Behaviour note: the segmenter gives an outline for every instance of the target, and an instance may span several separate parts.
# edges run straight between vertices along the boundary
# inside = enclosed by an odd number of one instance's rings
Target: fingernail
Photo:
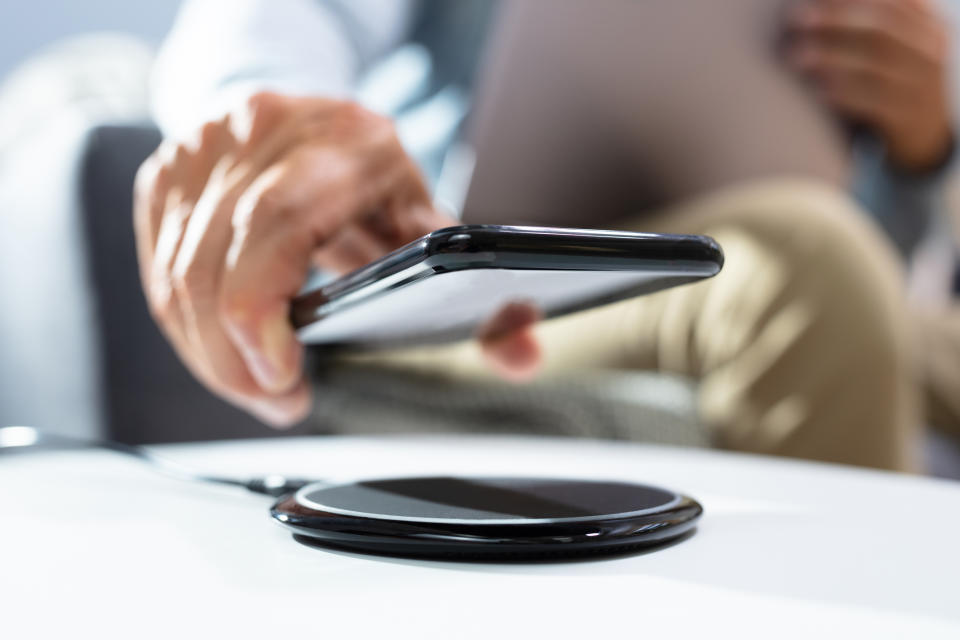
[[[252,373],[261,387],[269,393],[279,393],[289,390],[299,378],[292,355],[296,345],[290,343],[293,339],[292,331],[285,314],[276,314],[265,319],[261,326],[259,350],[254,353],[250,363]]]
[[[268,402],[259,402],[251,406],[251,410],[255,415],[259,419],[273,428],[278,429],[286,429],[291,427],[299,421],[302,417],[301,412],[286,406]]]
[[[302,381],[294,391],[285,395],[267,399],[257,399],[246,405],[248,410],[264,422],[273,427],[279,429],[289,428],[301,421],[309,415],[312,404],[312,399],[305,385]]]
[[[522,383],[531,381],[536,377],[542,363],[542,356],[540,346],[535,336],[528,331],[512,334],[484,344],[483,354],[493,368],[503,379],[513,382]]]
[[[540,312],[532,302],[511,302],[500,308],[497,313],[482,326],[476,335],[485,341],[495,341],[533,324],[540,319]]]
[[[267,402],[259,402],[249,406],[250,411],[260,420],[275,429],[286,429],[293,425],[293,421],[287,412]]]

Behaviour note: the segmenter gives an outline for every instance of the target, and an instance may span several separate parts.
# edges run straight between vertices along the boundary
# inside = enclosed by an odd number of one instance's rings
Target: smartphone
[[[546,319],[711,277],[720,271],[723,261],[722,249],[710,237],[577,229],[483,225],[466,225],[437,230],[352,273],[298,296],[292,303],[291,317],[301,342],[364,349],[390,348],[442,343],[469,337],[502,307],[513,302],[527,302],[535,305]]]

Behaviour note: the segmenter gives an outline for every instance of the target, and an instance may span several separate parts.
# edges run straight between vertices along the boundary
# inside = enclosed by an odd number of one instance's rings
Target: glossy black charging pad
[[[277,501],[270,513],[302,542],[358,552],[443,559],[459,558],[516,560],[569,557],[583,554],[622,553],[671,541],[693,530],[703,509],[695,500],[655,487],[627,483],[556,479],[423,477],[376,480],[338,485],[311,484]]]

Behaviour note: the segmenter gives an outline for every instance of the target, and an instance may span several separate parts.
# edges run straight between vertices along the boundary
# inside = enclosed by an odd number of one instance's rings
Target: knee
[[[716,237],[726,249],[730,280],[726,287],[741,308],[747,300],[750,329],[705,382],[710,413],[717,419],[721,443],[735,448],[878,466],[898,466],[905,446],[913,375],[901,269],[894,252],[866,216],[846,195],[812,184],[803,188],[775,190],[740,205],[727,216],[718,216],[702,230]],[[761,302],[751,302],[751,287],[761,288]]]
[[[869,351],[873,359],[886,358],[891,366],[907,359],[908,327],[902,266],[892,246],[865,212],[846,194],[825,184],[798,182],[772,185],[765,191],[761,191],[749,206],[742,206],[724,222],[717,221],[713,233],[720,237],[731,235],[745,236],[759,251],[767,254],[766,262],[780,270],[779,304],[803,311],[812,329],[819,329],[822,338],[834,341],[841,354],[856,350]],[[755,279],[758,275],[756,265],[749,265]],[[730,262],[736,262],[737,255],[727,255]]]

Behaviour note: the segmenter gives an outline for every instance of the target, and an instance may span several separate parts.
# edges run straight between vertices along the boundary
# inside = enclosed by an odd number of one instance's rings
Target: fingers
[[[290,427],[303,420],[310,412],[313,401],[309,384],[305,378],[301,378],[295,387],[284,394],[264,396],[251,399],[241,398],[234,403],[251,413],[268,425],[280,429]]]
[[[891,70],[902,76],[914,74],[918,67],[930,66],[945,57],[947,44],[945,28],[940,17],[927,7],[900,0],[809,0],[798,6],[791,16],[790,25],[797,37],[798,45],[801,49],[829,51],[835,59],[850,62],[855,60]]]
[[[174,169],[162,160],[162,150],[158,150],[140,169],[136,177],[134,200],[134,221],[140,276],[150,312],[181,358],[189,353],[188,343],[180,328],[182,324],[180,311],[168,272],[175,258],[191,207],[176,201],[172,193]],[[200,378],[205,374],[194,363],[188,363],[190,370]]]
[[[308,389],[300,378],[290,381],[281,388],[263,389],[251,373],[220,320],[219,294],[224,258],[232,236],[232,218],[238,197],[235,190],[213,188],[220,184],[215,179],[193,209],[181,205],[168,212],[161,224],[154,256],[149,294],[155,315],[180,356],[195,375],[216,393],[250,411],[269,424],[279,426],[291,424],[302,418],[309,409],[310,401]],[[300,363],[295,360],[291,364],[298,372]]]
[[[386,210],[384,216],[390,218],[395,235],[391,236],[394,246],[400,246],[441,228],[458,225],[460,222],[417,198],[412,205],[404,202],[393,202]],[[417,174],[416,179],[420,180]]]
[[[219,306],[219,317],[248,368],[262,389],[272,393],[282,393],[299,381],[302,351],[289,320],[289,301],[301,286],[307,272],[312,245],[308,237],[299,234],[292,228],[284,228],[273,234],[257,239],[259,243],[247,243],[228,260],[223,282]]]
[[[222,286],[221,315],[228,332],[261,387],[271,391],[283,390],[296,380],[303,351],[288,318],[290,301],[302,287],[312,257],[339,271],[352,270],[429,231],[448,219],[435,213],[425,204],[426,192],[418,174],[393,141],[388,141],[386,149],[365,150],[367,163],[332,156],[326,149],[305,148],[263,175],[243,197],[233,220],[233,239],[227,255]],[[382,211],[386,221],[371,222],[371,216],[363,211]]]
[[[808,37],[839,46],[882,60],[889,60],[905,53],[913,55],[927,44],[918,36],[922,26],[922,15],[914,8],[898,0],[815,0],[801,4],[794,13],[793,26]]]
[[[135,178],[133,199],[134,209],[134,227],[141,278],[144,288],[148,286],[148,270],[153,261],[154,250],[169,188],[168,176],[159,158],[154,153],[140,167]]]
[[[808,40],[797,44],[791,52],[792,62],[801,70],[821,78],[827,78],[839,76],[859,78],[876,83],[899,83],[910,78],[903,78],[896,68],[892,68],[874,57],[866,54],[862,51],[845,45],[841,42],[817,42]]]
[[[539,343],[532,330],[541,315],[535,307],[526,303],[511,303],[503,308],[481,328],[478,334],[483,353],[491,367],[496,373],[505,379],[517,382],[530,381],[536,374],[543,359]]]
[[[225,256],[219,303],[219,317],[247,367],[262,389],[279,394],[299,381],[302,350],[289,319],[289,302],[302,287],[315,251],[337,237],[349,245],[331,250],[336,267],[349,268],[352,261],[363,259],[380,248],[372,244],[363,246],[364,257],[343,255],[344,251],[358,248],[359,236],[353,236],[353,245],[340,233],[357,205],[357,189],[350,162],[344,163],[325,151],[293,154],[287,162],[275,166],[259,177],[243,195],[233,216],[231,241]]]
[[[178,143],[166,141],[143,163],[136,176],[134,191],[134,224],[138,257],[143,285],[148,290],[152,272],[156,271],[155,256],[165,218],[171,212],[178,218],[176,226],[183,226],[192,210],[193,205],[200,196],[212,171],[224,153],[235,141],[229,136],[229,118],[204,124],[194,139]],[[172,264],[172,256],[166,256],[162,263]],[[178,236],[173,245],[173,251],[180,245]]]
[[[220,393],[243,397],[256,397],[260,390],[250,375],[219,320],[219,284],[222,277],[223,261],[231,239],[231,219],[239,195],[235,189],[225,191],[216,188],[207,190],[197,203],[188,221],[172,264],[159,267],[168,273],[180,313],[177,326],[188,343],[195,359],[199,361],[212,386]]]
[[[815,80],[817,91],[829,105],[841,112],[867,121],[882,122],[888,119],[897,107],[897,103],[909,95],[911,79],[902,77],[888,67],[869,57],[845,47],[827,44],[816,46],[808,44],[798,46],[792,54],[793,62],[798,69],[806,73]]]
[[[309,411],[310,395],[302,373],[303,352],[289,320],[289,302],[303,286],[313,256],[340,272],[355,269],[422,235],[454,221],[433,211],[421,176],[403,150],[389,122],[354,105],[326,100],[265,95],[253,98],[241,112],[204,128],[193,142],[165,144],[141,167],[135,193],[135,225],[142,280],[152,313],[187,367],[216,393],[273,424],[289,424]]]
[[[309,411],[310,400],[307,385],[300,379],[293,380],[282,389],[266,392],[259,386],[219,320],[219,293],[223,262],[232,237],[232,217],[240,195],[265,164],[280,152],[277,137],[293,138],[287,127],[264,127],[260,116],[256,132],[261,144],[251,148],[248,141],[233,137],[229,118],[205,125],[193,140],[177,143],[165,142],[142,167],[136,180],[134,216],[141,276],[151,312],[187,367],[211,390],[274,425],[291,424]]]
[[[946,72],[948,37],[944,20],[927,0],[809,0],[798,6],[790,22],[795,36],[789,56],[790,62],[809,79],[828,105],[841,114],[871,126],[885,143],[886,152],[893,163],[904,170],[922,172],[941,163],[951,147],[952,133],[952,116]]]
[[[386,254],[390,250],[389,246],[382,242],[374,235],[355,225],[348,225],[337,234],[320,249],[315,252],[313,261],[319,268],[339,274],[345,274],[360,268]]]

